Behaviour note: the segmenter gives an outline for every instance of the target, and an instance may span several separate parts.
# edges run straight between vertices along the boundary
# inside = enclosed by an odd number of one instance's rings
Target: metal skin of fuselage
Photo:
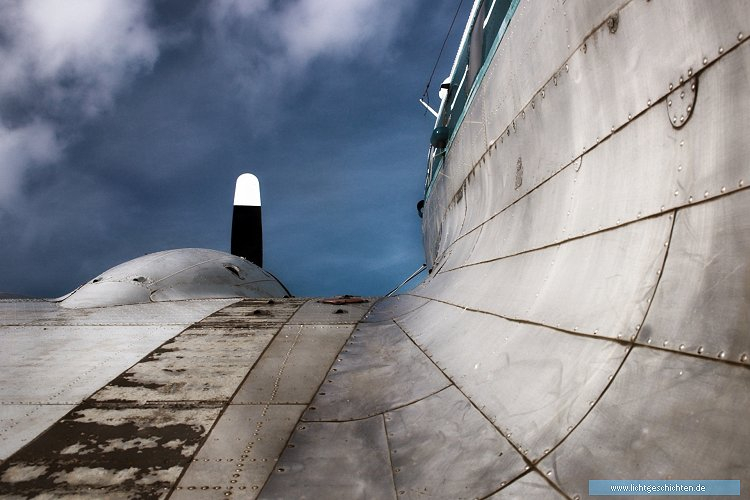
[[[451,136],[444,148],[431,148],[422,229],[430,277],[410,292],[374,301],[283,298],[287,291],[260,268],[200,249],[178,254],[175,273],[160,271],[150,258],[103,274],[59,303],[0,299],[0,339],[5,365],[0,386],[0,495],[8,497],[182,498],[585,498],[589,480],[740,480],[744,492],[750,482],[750,423],[750,257],[750,145],[743,125],[750,112],[750,5],[747,1],[659,0],[564,0],[544,2],[475,2],[435,126],[449,126]],[[263,283],[241,294],[232,289],[250,281]]]

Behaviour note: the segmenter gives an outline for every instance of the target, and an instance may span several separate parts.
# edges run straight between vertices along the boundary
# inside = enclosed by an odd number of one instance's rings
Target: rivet
[[[662,205],[660,208],[660,212],[663,212],[665,210],[665,206]]]
[[[737,37],[737,39],[741,41],[742,40],[744,36],[742,32],[740,32]]]
[[[647,340],[647,344],[651,344],[652,343],[652,339],[650,338],[648,339]]]
[[[679,78],[679,83],[682,84],[684,80],[682,76]]]
[[[684,117],[682,114],[680,117],[680,122],[684,122]]]
[[[694,71],[690,68],[688,71],[688,75],[689,77],[692,76],[693,72]]]
[[[748,359],[748,355],[744,353],[743,353],[740,358],[740,362],[746,362]]]
[[[724,50],[723,47],[720,46],[719,49],[719,54],[722,54]]]
[[[703,65],[706,65],[708,61],[708,59],[704,57],[702,63],[703,61]]]
[[[567,64],[565,64],[565,69],[567,73],[569,70],[569,65]]]
[[[553,81],[554,85],[557,86],[557,78],[555,77],[554,76]]]
[[[738,186],[741,187],[744,185],[744,181],[741,179],[740,181],[739,179]]]
[[[679,195],[679,191],[677,189],[674,193],[674,196],[678,196]]]
[[[703,346],[699,346],[697,350],[698,355],[699,354],[702,354],[704,350]]]
[[[691,86],[691,90],[695,90],[695,85],[694,82]]]
[[[632,115],[630,114],[628,114],[628,120],[630,121],[632,119]]]
[[[677,169],[679,173],[682,169],[682,165],[679,165]]]
[[[668,346],[669,342],[670,341],[666,340],[663,342],[663,346],[666,347]]]
[[[673,90],[673,85],[671,82],[669,85],[669,89],[670,91]]]
[[[685,345],[684,344],[680,344],[678,348],[680,351],[684,351],[685,347]]]
[[[651,100],[648,100],[647,103],[647,107],[650,107],[651,105]]]
[[[705,191],[704,194],[704,198],[707,198],[709,196],[709,192],[707,191]]]
[[[724,359],[725,357],[725,351],[720,351],[718,354],[718,358],[720,359]]]
[[[680,147],[684,146],[684,140],[681,140],[679,146],[680,144]]]
[[[693,202],[693,198],[691,195],[688,199],[688,203],[692,203]]]
[[[670,100],[672,99],[668,100],[668,107],[671,107],[672,105],[672,101]]]
[[[547,471],[547,476],[551,476],[552,472],[551,470]]]
[[[544,98],[545,96],[545,92],[543,89],[541,92],[541,97]]]
[[[673,123],[676,123],[677,122],[677,118],[675,116],[672,120]]]
[[[685,95],[685,93],[683,90],[680,94],[680,98],[684,99]]]
[[[720,189],[721,193],[722,193],[726,192],[726,187],[722,186],[721,191]]]
[[[615,126],[612,126],[611,128],[611,132],[614,132],[615,130]]]

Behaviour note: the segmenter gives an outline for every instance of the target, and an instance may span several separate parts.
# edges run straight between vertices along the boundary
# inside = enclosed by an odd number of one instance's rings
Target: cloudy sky
[[[151,252],[180,247],[201,247],[229,251],[233,189],[236,177],[247,170],[259,176],[263,198],[265,265],[297,295],[384,294],[423,263],[420,222],[414,205],[422,196],[426,153],[433,120],[418,103],[460,0],[158,0],[3,0],[0,11],[0,291],[43,297],[59,296],[116,264]],[[437,71],[429,96],[436,107],[438,84],[448,73],[471,2],[465,1]]]

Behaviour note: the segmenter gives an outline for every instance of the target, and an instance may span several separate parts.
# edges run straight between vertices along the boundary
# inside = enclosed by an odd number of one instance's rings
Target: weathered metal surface
[[[179,304],[147,304],[97,309],[64,309],[55,304],[42,301],[3,301],[0,305],[0,403],[0,460],[5,459],[68,412],[72,408],[167,340],[173,337],[191,323],[236,300],[187,301]]]
[[[61,301],[61,306],[70,308],[103,307],[117,305],[192,299],[198,298],[257,297],[283,297],[288,293],[275,278],[262,269],[239,257],[214,250],[191,248],[164,251],[146,255],[116,266],[88,282]]]
[[[299,301],[280,302],[278,311],[267,301],[246,301],[228,307],[205,320],[208,326],[204,328],[200,323],[168,341],[78,406],[34,441],[10,457],[0,468],[0,494],[12,493],[27,496],[43,493],[58,496],[88,491],[94,496],[156,498],[166,495],[190,461],[210,429],[274,334],[268,331],[275,324],[277,329],[290,318],[299,305]],[[251,314],[261,306],[268,308],[263,315]]]
[[[574,332],[626,339],[637,333],[655,289],[668,246],[673,216],[669,214],[537,251],[434,275],[426,285],[413,294],[436,299],[467,308],[488,312],[508,318],[537,323]]]
[[[638,338],[638,343],[729,361],[750,364],[750,307],[750,222],[747,216],[750,212],[750,191],[744,190],[729,196],[678,211],[668,259],[650,312]],[[690,277],[693,286],[686,287],[685,277]]]
[[[470,399],[508,439],[531,460],[537,460],[554,448],[585,416],[603,392],[625,357],[628,348],[620,343],[602,338],[574,335],[535,325],[509,321],[493,316],[434,302],[397,321],[415,342]],[[455,347],[460,340],[460,348]]]
[[[485,496],[500,488],[503,483],[510,480],[524,471],[526,463],[498,431],[456,388],[451,386],[443,391],[403,408],[385,413],[385,420],[396,487],[400,498],[477,498]]]
[[[470,210],[471,221],[464,224],[464,229],[480,227],[493,236],[493,246],[480,245],[469,261],[473,262],[510,255],[635,221],[677,207],[682,207],[741,189],[750,177],[750,168],[745,160],[750,154],[750,148],[740,127],[736,127],[728,117],[742,117],[750,113],[750,102],[742,97],[750,93],[750,48],[746,43],[727,56],[720,62],[701,71],[701,92],[697,103],[706,102],[686,127],[676,132],[664,115],[663,105],[652,105],[629,125],[595,147],[522,199],[490,218],[480,210]],[[467,195],[480,205],[491,198],[489,193],[477,192],[473,181],[466,187]],[[462,248],[477,246],[473,241],[463,242],[475,233],[470,233],[456,241],[451,249],[451,261]]]
[[[176,406],[149,408],[121,407],[103,409],[84,403],[48,430],[45,434],[24,448],[0,467],[0,495],[16,495],[29,498],[38,495],[48,495],[52,497],[81,494],[93,497],[116,497],[163,498],[191,457],[219,413],[220,408],[183,408]]]
[[[549,9],[519,9],[510,26],[517,26],[501,45],[475,101],[505,110],[496,125],[488,125],[489,148],[484,157],[475,157],[468,162],[475,166],[475,182],[466,182],[467,190],[462,196],[469,199],[471,223],[463,224],[463,210],[444,220],[444,213],[434,213],[429,206],[433,203],[445,205],[445,201],[427,199],[426,213],[435,214],[441,221],[426,220],[424,228],[428,235],[428,247],[439,239],[434,228],[443,223],[450,227],[460,222],[467,230],[503,209],[583,153],[590,151],[614,133],[632,127],[641,113],[654,106],[666,122],[663,105],[655,106],[683,81],[719,66],[732,54],[734,48],[746,39],[740,33],[750,30],[743,2],[729,2],[724,9],[713,11],[707,20],[702,2],[627,3],[618,13],[618,30],[611,34],[607,22],[607,5],[597,7],[584,2],[574,2],[562,8],[558,6],[558,14],[550,16],[539,42],[545,47],[534,52],[542,57],[537,64],[519,66],[517,57],[509,57],[505,50],[514,51],[517,45],[529,50],[523,39],[540,30],[522,28],[524,17],[548,15]],[[569,58],[547,58],[558,52],[559,38],[579,29],[568,29],[598,12],[601,25],[588,37],[572,44]],[[453,173],[443,178],[453,183],[444,190],[433,186],[433,192],[452,200],[469,173]],[[545,74],[546,84],[531,88],[525,78],[542,67],[549,67],[552,61],[557,65]],[[699,18],[703,20],[684,43],[675,43],[672,34]],[[524,171],[524,188],[514,191],[516,160],[523,157]],[[487,198],[471,189],[489,190],[495,195]],[[575,17],[561,14],[565,10],[580,10]],[[530,92],[525,99],[515,99],[516,92]],[[647,51],[634,50],[640,46],[654,47]],[[579,31],[586,35],[595,23]],[[493,112],[485,112],[491,124]],[[723,121],[712,121],[712,127]]]
[[[533,470],[504,487],[492,496],[486,497],[490,500],[512,499],[521,498],[525,500],[539,500],[562,499],[567,498],[558,491],[535,470]]]
[[[748,480],[747,450],[750,445],[750,429],[744,416],[750,406],[750,372],[746,367],[643,347],[635,347],[612,385],[583,422],[539,467],[570,496],[587,494],[589,479],[628,479],[646,477],[650,479],[707,478]]]
[[[283,450],[305,406],[280,404],[268,405],[240,405],[232,403],[221,417],[176,487],[170,499],[196,499],[236,497],[243,498],[255,498],[276,465],[277,458]]]
[[[366,302],[361,302],[345,304],[332,304],[322,303],[316,300],[310,300],[304,303],[297,313],[293,316],[289,322],[290,325],[295,324],[323,324],[327,325],[340,324],[356,324],[367,312],[371,308],[374,301],[366,298]]]
[[[343,421],[364,418],[397,408],[423,398],[448,386],[449,382],[432,363],[411,341],[398,326],[392,323],[363,323],[355,329],[336,360],[314,400],[302,417],[306,421]]]
[[[309,404],[334,360],[353,330],[353,325],[286,325],[275,337],[233,399],[233,404],[258,404],[262,403],[285,404]]]
[[[321,498],[380,499],[397,498],[391,470],[390,452],[386,438],[383,417],[379,415],[367,419],[349,422],[333,422],[302,423],[298,426],[263,490],[258,498],[283,498],[316,499]]]

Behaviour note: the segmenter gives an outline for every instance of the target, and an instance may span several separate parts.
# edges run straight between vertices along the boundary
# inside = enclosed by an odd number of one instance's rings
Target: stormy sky
[[[39,297],[60,296],[114,265],[150,252],[186,246],[229,250],[234,181],[239,174],[252,171],[261,180],[266,265],[295,295],[384,294],[423,263],[420,223],[415,207],[422,195],[428,142],[434,119],[418,103],[460,0],[207,0],[203,1],[73,0],[4,0],[0,8],[0,291]],[[448,74],[471,2],[465,0],[431,86],[430,100],[437,108],[439,83]]]

